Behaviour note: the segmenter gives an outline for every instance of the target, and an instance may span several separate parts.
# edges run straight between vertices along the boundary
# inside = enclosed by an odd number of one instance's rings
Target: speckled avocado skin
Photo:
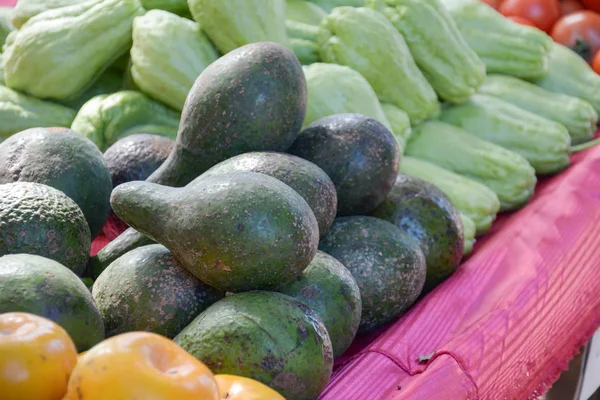
[[[173,338],[199,314],[216,301],[224,297],[223,293],[203,283],[182,267],[165,247],[157,244],[137,248],[117,259],[105,270],[95,282],[91,293],[105,322],[107,337],[131,331],[147,331]]]
[[[100,151],[93,142],[81,135],[66,128],[34,128],[17,133],[0,144],[0,184],[15,182],[33,182],[45,184],[61,191],[74,200],[81,209],[89,225],[92,239],[99,233],[108,217],[110,209],[109,199],[112,188],[110,174]]]
[[[183,188],[174,188],[146,182],[131,182],[123,184],[114,189],[111,198],[112,208],[120,218],[132,227],[168,248],[182,265],[201,280],[222,291],[237,292],[251,290],[272,290],[293,280],[306,268],[316,253],[319,239],[319,230],[314,214],[304,199],[287,185],[268,175],[249,172],[200,177]]]
[[[425,259],[417,241],[389,222],[369,216],[338,217],[319,245],[319,249],[331,255],[341,262],[352,274],[360,289],[362,305],[362,315],[359,332],[365,333],[393,320],[413,304],[422,291],[426,275]]]
[[[316,313],[301,302],[291,297],[278,293],[255,291],[229,296],[210,307],[198,317],[176,337],[174,341],[203,362],[216,374],[230,374],[248,377],[264,383],[283,395],[286,399],[301,400],[315,400],[328,383],[332,371],[333,359],[331,343],[326,328]]]
[[[155,170],[159,168],[169,155],[174,145],[174,141],[168,138],[162,136],[150,134],[134,134],[123,138],[119,140],[106,150],[103,156],[110,173],[113,187],[126,182],[137,180],[146,180]]]
[[[236,155],[252,151],[286,151],[300,133],[306,112],[306,83],[301,65],[293,53],[282,45],[270,42],[259,42],[246,45],[230,52],[208,66],[198,77],[188,95],[183,111],[175,148],[165,163],[148,179],[152,182],[178,187],[185,185],[214,165]]]
[[[203,176],[207,176],[235,172],[253,172],[265,174],[273,177],[288,185],[304,198],[313,211],[317,220],[321,234],[325,233],[335,218],[337,207],[337,196],[335,186],[331,180],[323,170],[311,162],[289,154],[274,152],[250,152],[231,158],[220,163],[208,170]]]
[[[450,276],[457,268],[462,258],[464,245],[464,239],[460,214],[449,198],[443,192],[433,185],[418,178],[399,174],[393,189],[381,205],[369,215],[391,222],[410,235],[418,241],[425,256],[427,267],[427,275],[424,292],[430,291]]]
[[[54,321],[63,327],[69,333],[79,352],[87,350],[104,339],[104,331],[103,320],[95,305],[90,292],[82,281],[68,269],[55,261],[39,256],[27,254],[14,254],[0,257],[0,313],[13,312],[26,312],[42,316]]]
[[[80,276],[84,271],[89,255],[91,241],[89,227],[82,212],[75,202],[63,193],[49,186],[37,183],[23,182],[18,182],[0,185],[0,256],[19,253],[36,254],[57,261]]]
[[[303,302],[317,313],[321,318],[329,334],[333,346],[334,358],[341,356],[352,343],[358,330],[361,318],[362,307],[359,288],[351,273],[335,258],[319,250],[315,257],[302,274],[292,283],[278,290],[278,292],[291,296]]]
[[[335,184],[338,200],[337,215],[342,216],[366,214],[371,211],[383,201],[393,186],[399,168],[400,154],[396,140],[386,127],[374,119],[358,114],[336,114],[316,121],[303,130],[288,152],[312,162],[322,168]]]

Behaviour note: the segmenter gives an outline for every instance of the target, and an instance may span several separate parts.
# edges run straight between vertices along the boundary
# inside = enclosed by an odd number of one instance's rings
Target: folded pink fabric
[[[558,377],[561,371],[600,325],[600,146],[574,156],[572,166],[560,175],[540,182],[533,200],[522,210],[499,218],[491,233],[477,243],[474,253],[453,276],[418,303],[379,337],[337,368],[329,385],[321,396],[320,400],[389,400],[534,399],[545,391]],[[428,361],[419,362],[419,356],[431,356]]]

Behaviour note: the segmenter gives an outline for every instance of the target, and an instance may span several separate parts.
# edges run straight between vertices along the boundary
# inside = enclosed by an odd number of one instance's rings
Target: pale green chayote
[[[0,85],[5,85],[4,78],[4,62],[3,55],[4,54],[0,53]]]
[[[476,228],[475,224],[472,219],[465,215],[461,213],[460,215],[463,226],[464,245],[463,252],[463,257],[468,255],[472,252],[473,248],[476,241],[475,237],[476,233]]]
[[[321,61],[319,52],[319,48],[316,42],[309,40],[304,39],[290,38],[289,43],[290,48],[298,59],[302,65],[310,65]]]
[[[539,29],[516,23],[506,18],[493,8],[479,0],[440,0],[449,11],[464,39],[486,65],[487,73],[496,73],[514,76],[526,79],[540,78],[548,71],[548,58],[552,43],[552,38]]]
[[[489,230],[500,209],[500,202],[497,195],[485,185],[451,171],[433,163],[417,158],[411,157],[406,155],[402,158],[399,171],[404,174],[420,178],[435,185],[448,196],[460,212],[472,220],[476,228],[476,236],[480,236]]]
[[[592,139],[597,129],[598,115],[593,106],[588,102],[582,99],[564,94],[551,92],[533,84],[515,77],[494,74],[488,76],[478,90],[480,93],[493,96],[545,118],[558,122],[566,127],[571,137],[571,144],[577,145]],[[569,79],[577,79],[579,75],[570,75]]]
[[[498,98],[482,94],[476,94],[465,103],[445,108],[439,119],[461,128],[479,138],[496,144],[521,155],[533,166],[538,174],[543,175],[555,174],[565,169],[570,164],[570,136],[565,126],[525,110]]]
[[[288,45],[285,24],[285,13],[286,5],[285,0],[187,0],[193,17],[199,24],[221,53],[225,54],[237,48],[250,43],[267,41]]]
[[[577,54],[566,46],[554,42],[550,53],[548,74],[535,82],[542,88],[551,92],[560,93],[580,98],[590,103],[600,115],[600,75],[596,74],[586,62]]]
[[[202,71],[219,57],[218,53],[201,29],[198,23],[162,10],[150,10],[146,15],[135,18],[133,25],[133,45],[130,53],[132,62],[131,74],[136,85],[145,93],[151,97],[164,103],[176,110],[182,110],[189,91]]]
[[[318,25],[313,25],[291,20],[286,20],[286,31],[288,38],[294,38],[314,41],[316,42],[318,37],[319,29]]]
[[[438,0],[366,0],[366,6],[381,11],[403,36],[417,65],[438,94],[441,99],[449,102],[458,103],[465,101],[468,97],[474,94],[486,75],[486,66],[469,46],[462,36],[456,24],[443,4]]]
[[[130,48],[133,19],[144,12],[138,0],[89,0],[75,5],[48,10],[41,13],[30,19],[17,31],[12,32],[8,37],[5,48],[5,80],[8,87],[45,99],[70,100],[82,94],[85,89],[90,86],[103,70]]]
[[[303,67],[307,85],[307,111],[304,123],[304,127],[320,119],[331,115],[345,113],[358,113],[377,120],[391,130],[392,128],[384,113],[374,90],[363,76],[349,67],[334,64],[316,63],[311,65]]]
[[[18,29],[23,25],[31,18],[45,11],[86,2],[87,0],[18,0],[13,12],[11,19],[12,24]]]
[[[334,8],[343,6],[358,7],[362,7],[364,4],[364,0],[307,0],[315,4],[325,11],[330,13]]]
[[[0,52],[3,45],[6,39],[10,32],[14,31],[14,27],[11,22],[11,17],[13,9],[8,7],[0,7]]]
[[[286,19],[303,23],[314,25],[318,25],[327,14],[324,10],[315,4],[305,0],[286,0]]]
[[[382,103],[381,106],[386,117],[390,124],[392,132],[399,146],[401,155],[406,147],[406,143],[412,133],[412,130],[408,114],[391,104],[387,103]]]
[[[46,101],[38,99],[0,85],[0,122],[0,139],[5,139],[14,134],[26,129],[40,127],[69,127],[75,117],[76,112],[70,108]]]
[[[402,36],[386,17],[371,8],[337,7],[321,22],[318,42],[320,47],[322,61],[349,66],[363,75],[371,85],[381,101],[393,104],[408,114],[412,124],[438,117],[440,110],[440,104],[436,93],[416,64]]]
[[[493,143],[479,138],[455,126],[439,121],[430,121],[414,127],[405,151],[406,155],[423,159],[483,184],[495,192],[500,201],[502,211],[508,211],[520,208],[526,204],[533,194],[537,181],[534,169],[527,160],[517,153]]]
[[[180,114],[149,98],[142,93],[133,91],[122,91],[109,95],[99,95],[88,101],[79,111],[72,124],[71,129],[89,138],[103,151],[123,137],[138,133],[156,134],[168,137],[172,139],[176,137],[180,119]]]

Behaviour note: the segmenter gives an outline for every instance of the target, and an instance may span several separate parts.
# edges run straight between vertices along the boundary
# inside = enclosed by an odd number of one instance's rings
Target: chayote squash
[[[534,169],[521,155],[475,136],[457,127],[438,121],[431,121],[415,127],[406,147],[405,153],[410,156],[420,158],[484,184],[496,193],[500,201],[502,211],[514,210],[525,205],[533,194],[537,181]]]
[[[112,68],[109,68],[79,97],[73,100],[61,103],[73,109],[78,110],[86,103],[93,98],[99,95],[116,93],[122,89],[122,84],[123,80],[122,73]]]
[[[307,0],[315,4],[328,13],[332,11],[334,8],[343,6],[360,7],[364,6],[364,0]]]
[[[306,40],[317,41],[319,30],[319,26],[304,23],[290,20],[286,20],[285,24],[286,26],[286,32],[289,38],[305,39]]]
[[[596,74],[586,62],[576,53],[567,47],[557,43],[553,43],[552,49],[549,60],[549,72],[535,83],[541,87],[551,92],[560,93],[580,98],[589,102],[600,115],[600,75]]]
[[[182,110],[189,91],[202,71],[219,57],[218,53],[211,43],[201,30],[199,25],[195,22],[162,10],[151,10],[143,16],[136,17],[133,23],[133,45],[130,53],[132,62],[131,73],[135,84],[146,94],[176,110]]]
[[[556,122],[537,115],[497,98],[482,94],[476,94],[466,103],[445,108],[439,119],[461,128],[475,136],[503,147],[521,155],[533,166],[538,174],[543,175],[553,174],[563,170],[570,164],[570,137],[566,127]]]
[[[3,45],[8,35],[15,29],[11,22],[12,8],[6,7],[0,7],[0,52]]]
[[[579,98],[557,93],[553,93],[531,83],[514,77],[502,75],[489,75],[479,89],[480,93],[496,97],[540,116],[559,123],[566,127],[571,137],[571,144],[580,144],[593,138],[598,120],[598,115],[593,106],[588,102]]]
[[[534,79],[543,76],[548,70],[548,58],[552,43],[552,38],[539,29],[519,24],[508,19],[491,7],[479,0],[441,0],[442,4],[446,6],[464,38],[469,45],[486,65],[487,73],[496,73],[514,76],[527,79]]]
[[[472,219],[465,215],[461,213],[460,215],[462,222],[463,226],[464,244],[463,253],[463,257],[464,257],[470,254],[476,241],[475,237],[476,233],[476,228],[475,224]]]
[[[405,155],[402,159],[399,172],[408,175],[420,178],[433,184],[445,193],[455,205],[460,212],[472,220],[476,227],[476,236],[480,236],[489,230],[500,208],[500,203],[496,194],[486,186],[464,176],[455,173],[432,163],[416,158]]]
[[[0,141],[7,138],[13,134],[30,128],[47,127],[69,127],[75,117],[76,112],[69,108],[50,102],[38,99],[18,92],[0,85],[0,122]]]
[[[18,0],[14,8],[11,18],[12,25],[16,28],[19,29],[31,18],[45,11],[86,2],[87,0]]]
[[[319,52],[319,48],[316,42],[309,40],[293,38],[289,38],[289,44],[291,49],[302,65],[310,65],[321,61]]]
[[[357,113],[370,117],[380,122],[391,130],[392,128],[373,89],[361,74],[348,67],[334,64],[316,63],[311,65],[303,67],[307,85],[307,111],[303,126],[303,128],[320,119],[334,114]]]
[[[4,78],[4,62],[3,55],[4,54],[0,53],[0,85],[4,86],[5,85]]]
[[[439,116],[440,106],[436,93],[416,65],[402,36],[390,22],[380,13],[369,8],[337,7],[321,22],[318,42],[321,50],[321,58],[326,62],[349,66],[363,75],[371,85],[381,101],[393,104],[407,113],[413,124]]]
[[[486,74],[486,66],[469,46],[459,31],[456,24],[443,4],[438,0],[366,0],[365,4],[369,7],[379,10],[394,26],[403,36],[417,65],[438,94],[440,98],[448,102],[459,103],[468,99],[476,90],[483,80]]]
[[[315,4],[305,0],[286,0],[286,20],[290,20],[312,25],[316,25],[318,26],[321,21],[327,14],[324,10]]]
[[[188,7],[187,0],[141,0],[141,4],[146,10],[150,10],[157,9],[164,10],[176,14],[180,16],[186,17],[191,15]]]
[[[137,133],[158,134],[172,139],[176,138],[180,118],[180,114],[159,103],[152,100],[141,93],[133,91],[122,91],[109,95],[103,95],[97,96],[88,101],[79,111],[72,124],[71,129],[89,138],[103,151],[122,138]]]
[[[18,30],[10,33],[5,46],[5,80],[8,87],[31,94],[36,97],[60,100],[70,100],[82,94],[108,66],[129,49],[131,43],[132,23],[135,16],[141,14],[143,10],[138,0],[89,0],[82,3],[50,10],[41,13],[32,18]]]
[[[187,0],[193,17],[199,24],[221,53],[225,54],[244,45],[255,42],[274,42],[286,45],[288,40],[285,25],[285,13],[286,5],[285,0]]]
[[[390,124],[392,132],[399,146],[400,153],[403,154],[407,141],[412,133],[409,117],[406,113],[395,106],[387,103],[382,103],[381,107],[386,117]]]

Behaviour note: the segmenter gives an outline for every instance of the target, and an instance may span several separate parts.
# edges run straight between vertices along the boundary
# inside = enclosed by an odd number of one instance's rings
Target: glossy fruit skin
[[[600,48],[600,14],[589,10],[577,11],[563,17],[557,21],[552,30],[551,35],[555,41],[568,47],[573,48],[578,44],[577,41],[585,41],[589,46],[590,55],[594,55]]]
[[[215,379],[219,387],[220,397],[221,400],[285,400],[285,398],[275,391],[267,386],[255,380],[248,378],[239,376],[221,374],[215,375]]]
[[[579,11],[584,9],[584,7],[579,1],[575,0],[565,0],[567,1],[563,1],[560,3],[561,11],[561,15],[567,15],[574,12]]]
[[[595,56],[592,62],[592,67],[595,72],[600,75],[600,51],[598,51]]]
[[[527,19],[522,17],[516,16],[509,16],[511,17],[506,17],[510,20],[519,24],[533,27],[537,27],[536,26],[534,23]]]
[[[560,5],[558,0],[505,0],[498,9],[504,16],[519,16],[527,19],[531,21],[540,29],[546,32],[550,31],[554,23],[557,21],[561,14]]]
[[[479,0],[482,2],[486,4],[495,9],[499,9],[497,8],[502,4],[503,0]]]
[[[11,313],[0,314],[0,372],[0,391],[2,400],[61,400],[66,390],[69,377],[77,361],[77,353],[74,343],[64,329],[48,319],[31,314],[15,312]]]
[[[597,0],[582,0],[583,5],[586,9],[594,11],[600,13],[600,2]]]
[[[71,376],[65,400],[139,399],[158,398],[165,400],[195,399],[210,400],[219,400],[218,386],[210,370],[201,362],[197,360],[174,343],[163,336],[146,332],[129,332],[106,340],[94,347],[81,357]]]

